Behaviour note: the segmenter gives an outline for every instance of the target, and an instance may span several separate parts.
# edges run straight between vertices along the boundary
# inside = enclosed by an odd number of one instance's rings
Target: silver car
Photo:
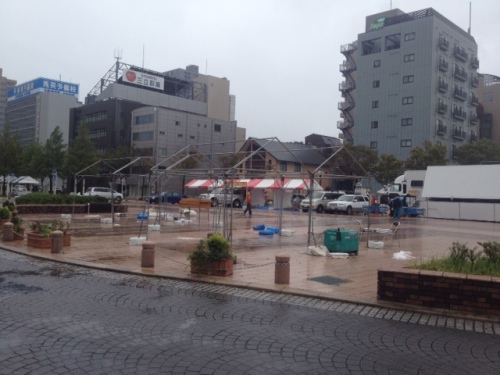
[[[346,194],[333,201],[328,203],[327,210],[334,213],[339,212],[343,212],[347,214],[351,214],[354,212],[362,212],[364,206],[369,204],[369,200],[367,196],[350,194]]]

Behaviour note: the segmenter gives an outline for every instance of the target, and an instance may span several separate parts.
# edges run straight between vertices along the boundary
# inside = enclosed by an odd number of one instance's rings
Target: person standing
[[[248,189],[246,193],[245,199],[246,205],[246,207],[243,214],[244,214],[244,217],[248,211],[250,217],[251,216],[252,216],[251,198],[251,189]]]
[[[392,200],[393,206],[393,217],[394,219],[399,221],[400,219],[400,213],[402,205],[402,201],[401,197],[397,196]]]

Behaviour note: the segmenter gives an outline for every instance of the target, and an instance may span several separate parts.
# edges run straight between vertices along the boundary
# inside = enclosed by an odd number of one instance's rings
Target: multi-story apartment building
[[[22,146],[26,145],[33,141],[44,144],[54,129],[58,126],[63,134],[64,142],[68,143],[69,115],[70,108],[79,107],[78,97],[79,85],[74,83],[65,82],[46,78],[38,78],[31,81],[13,87],[8,90],[8,95],[6,111],[6,120],[10,122],[11,132],[18,137]]]
[[[17,82],[15,80],[9,79],[3,76],[2,68],[0,68],[0,130],[2,130],[5,123],[5,115],[7,103],[7,95],[8,89],[9,89],[15,86]]]
[[[480,124],[479,131],[480,138],[485,138],[490,139],[495,142],[500,142],[500,77],[488,74],[479,74],[479,78],[478,95],[480,104],[478,112],[479,124]]]
[[[477,136],[478,122],[476,111],[479,102],[477,94],[479,61],[477,57],[477,45],[473,37],[433,9],[430,8],[410,13],[395,9],[366,17],[366,27],[355,42],[340,47],[346,59],[340,68],[346,80],[339,85],[344,101],[339,104],[343,119],[338,125],[346,140],[358,145],[366,145],[382,154],[392,154],[401,160],[406,160],[412,147],[421,146],[425,140],[447,146],[447,159],[452,159],[454,148],[475,140]]]

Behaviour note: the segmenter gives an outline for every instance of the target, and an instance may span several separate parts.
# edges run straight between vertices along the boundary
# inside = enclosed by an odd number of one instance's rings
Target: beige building
[[[4,77],[2,72],[2,68],[0,68],[0,129],[3,129],[3,127],[5,123],[5,117],[7,102],[7,93],[8,89],[14,87],[17,83],[17,81]]]
[[[500,142],[500,77],[487,74],[480,74],[479,79],[478,94],[480,105],[478,109],[478,115],[480,124],[479,137],[490,139],[496,142]]]

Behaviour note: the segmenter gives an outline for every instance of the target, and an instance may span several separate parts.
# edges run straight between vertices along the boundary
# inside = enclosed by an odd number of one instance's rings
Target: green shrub
[[[190,253],[188,257],[188,260],[199,264],[207,260],[233,259],[230,242],[223,236],[220,234],[216,233],[208,236],[207,240],[200,240],[195,249],[195,250]]]
[[[21,196],[16,199],[17,204],[59,204],[69,205],[73,204],[85,204],[93,202],[105,202],[109,201],[106,198],[99,196],[63,195],[46,193],[42,192],[36,192]]]
[[[1,207],[0,208],[0,219],[6,220],[4,219],[10,219],[11,215],[11,213],[8,207],[3,206]]]
[[[411,265],[410,268],[438,271],[493,276],[500,277],[500,243],[496,242],[479,242],[477,243],[484,248],[479,252],[475,246],[472,250],[466,245],[455,241],[450,249],[450,253],[447,257],[441,258],[434,258],[428,261]]]

